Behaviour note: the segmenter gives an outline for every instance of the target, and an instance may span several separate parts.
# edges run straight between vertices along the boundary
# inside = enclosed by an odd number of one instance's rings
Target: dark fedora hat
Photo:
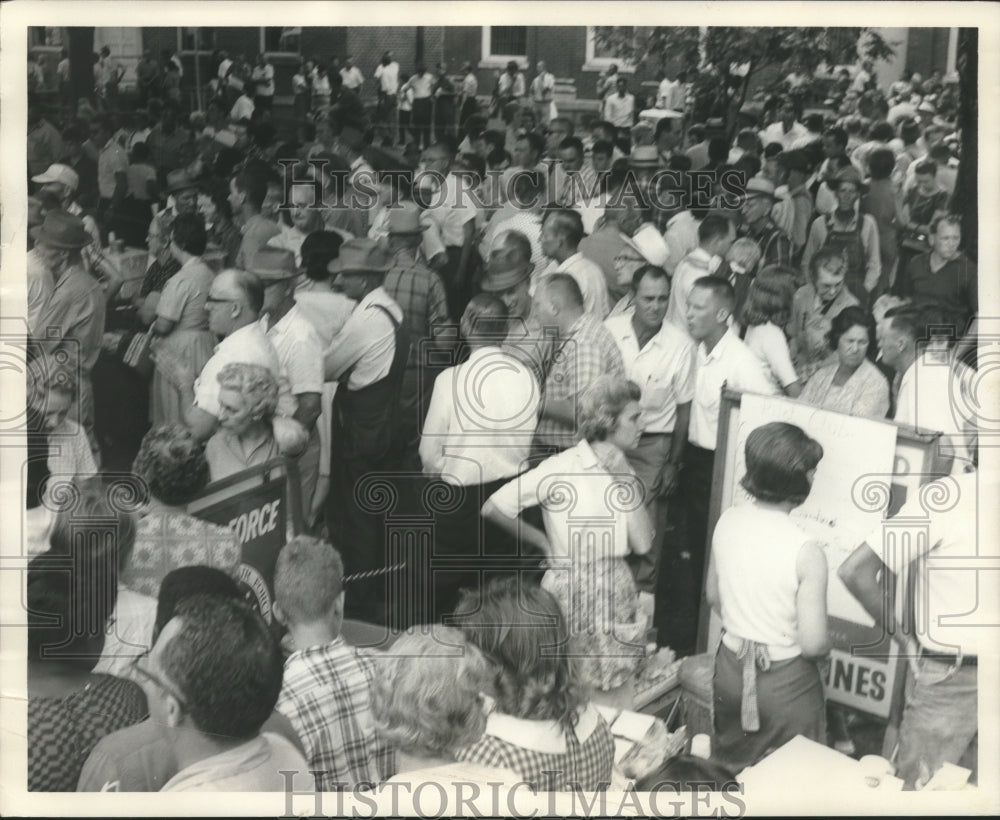
[[[92,238],[85,229],[83,220],[63,210],[55,210],[47,213],[42,225],[32,228],[30,232],[32,237],[36,241],[54,248],[65,249],[79,249],[91,244]]]

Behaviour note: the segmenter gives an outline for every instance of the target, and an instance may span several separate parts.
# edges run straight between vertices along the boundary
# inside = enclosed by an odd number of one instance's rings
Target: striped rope
[[[406,567],[406,561],[400,563],[377,569],[355,573],[348,575],[343,578],[343,582],[350,582],[378,576],[401,569]]]

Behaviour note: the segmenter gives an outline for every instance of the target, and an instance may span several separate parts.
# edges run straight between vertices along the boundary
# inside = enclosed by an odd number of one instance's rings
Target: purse
[[[144,333],[133,333],[127,343],[123,338],[123,346],[120,350],[123,363],[145,378],[149,378],[152,374],[154,363],[152,356],[152,328]]]

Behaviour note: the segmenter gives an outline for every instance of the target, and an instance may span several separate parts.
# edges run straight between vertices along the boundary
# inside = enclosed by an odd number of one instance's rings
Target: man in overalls
[[[402,310],[381,286],[393,259],[374,240],[364,238],[346,241],[328,268],[345,295],[358,303],[324,355],[325,379],[339,382],[333,405],[331,472],[331,489],[327,507],[330,537],[343,556],[346,574],[369,572],[386,567],[385,529],[382,515],[365,502],[370,493],[357,492],[365,475],[399,471],[401,456],[398,413],[400,392],[409,346]],[[354,582],[349,599],[355,602],[346,615],[370,622],[385,622],[385,577],[378,573]]]
[[[808,275],[811,258],[822,247],[838,249],[844,257],[846,267],[845,285],[866,310],[878,295],[874,292],[881,276],[881,263],[877,222],[872,215],[861,213],[859,206],[860,195],[866,187],[856,169],[849,166],[840,170],[828,181],[836,195],[837,205],[832,214],[818,216],[812,223],[803,256],[802,271]]]

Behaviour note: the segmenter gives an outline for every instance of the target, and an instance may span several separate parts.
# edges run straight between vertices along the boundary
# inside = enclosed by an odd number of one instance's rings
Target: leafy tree
[[[664,69],[672,62],[682,64],[688,72],[688,81],[693,83],[698,118],[718,116],[725,120],[727,133],[731,137],[736,127],[737,117],[756,81],[792,60],[810,75],[819,65],[853,64],[859,57],[873,61],[891,58],[895,53],[892,45],[871,28],[712,27],[702,28],[678,26],[637,29],[622,27],[598,27],[595,35],[599,45],[636,64],[644,64],[654,71]]]

